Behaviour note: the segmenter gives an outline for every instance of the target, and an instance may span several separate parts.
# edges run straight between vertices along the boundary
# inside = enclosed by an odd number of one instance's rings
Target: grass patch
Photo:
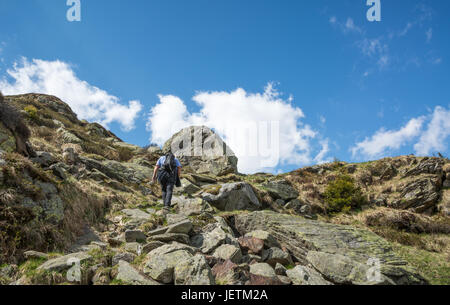
[[[450,285],[450,262],[448,256],[442,253],[434,253],[427,251],[418,249],[414,247],[405,246],[398,244],[393,243],[393,248],[397,255],[405,260],[418,270],[420,270],[421,275],[425,277],[431,284],[436,285]]]

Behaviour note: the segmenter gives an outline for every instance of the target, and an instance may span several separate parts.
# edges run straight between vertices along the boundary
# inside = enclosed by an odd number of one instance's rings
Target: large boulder
[[[435,207],[440,198],[440,188],[439,181],[434,178],[423,178],[421,179],[415,180],[406,185],[401,192],[399,201],[393,202],[393,207],[403,209],[410,209],[417,213],[421,213],[426,211]]]
[[[121,281],[125,283],[125,284],[136,285],[159,285],[159,283],[142,275],[133,267],[127,262],[122,260],[120,260],[118,264],[118,269],[116,279]]]
[[[205,226],[202,233],[195,235],[191,238],[191,244],[196,247],[200,249],[202,253],[207,254],[211,253],[215,250],[221,245],[226,244],[233,245],[239,247],[239,244],[236,238],[234,237],[233,232],[229,226],[225,222],[222,218],[216,217],[217,222],[209,225]]]
[[[186,216],[190,216],[199,215],[206,212],[211,214],[214,210],[209,203],[204,200],[200,198],[173,197],[172,203],[175,207],[177,213]]]
[[[271,181],[263,184],[263,186],[269,193],[273,198],[278,199],[284,200],[286,202],[293,199],[297,198],[300,194],[285,180],[277,180],[275,181]]]
[[[144,273],[149,276],[156,281],[161,282],[166,284],[174,282],[174,270],[176,266],[183,263],[183,261],[189,260],[193,255],[194,253],[192,248],[188,246],[173,242],[173,243],[164,245],[153,250],[148,253],[144,265]]]
[[[92,256],[85,252],[78,252],[48,260],[37,268],[37,270],[52,271],[62,271],[71,268],[74,264],[78,263],[82,263],[91,259],[92,259]]]
[[[214,131],[207,127],[203,126],[191,126],[180,131],[174,135],[164,144],[163,151],[165,152],[172,151],[184,166],[200,174],[212,174],[217,176],[232,173],[237,173],[237,164],[238,160],[232,151]]]
[[[317,271],[312,268],[307,267],[298,265],[294,268],[286,271],[287,276],[289,277],[294,285],[331,285],[332,283],[324,279]]]
[[[281,214],[269,211],[261,211],[248,214],[243,214],[235,216],[235,225],[239,233],[243,235],[254,230],[264,230],[268,232],[298,261],[304,265],[312,265],[325,278],[336,284],[361,284],[384,283],[407,284],[425,284],[426,280],[412,267],[395,255],[389,243],[372,232],[354,227],[321,222],[296,216]],[[379,272],[375,278],[368,275],[374,270]]]
[[[196,255],[191,258],[187,260],[183,261],[176,265],[174,272],[174,280],[176,285],[214,285],[215,283],[214,278],[212,274],[211,269],[203,255]]]
[[[210,203],[212,205],[219,209],[224,211],[245,210],[258,210],[261,208],[261,204],[259,201],[252,188],[248,183],[242,182],[237,182],[239,183],[223,184],[220,188],[218,194],[213,194],[207,193],[203,194],[203,199]]]

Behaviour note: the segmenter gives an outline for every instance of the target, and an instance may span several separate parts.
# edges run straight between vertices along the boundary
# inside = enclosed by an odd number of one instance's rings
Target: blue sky
[[[304,0],[300,1],[250,0],[171,0],[157,1],[81,0],[81,22],[68,22],[66,18],[68,7],[65,0],[0,0],[0,90],[8,94],[36,91],[59,95],[74,108],[80,117],[103,123],[125,141],[143,146],[149,143],[149,139],[161,142],[170,132],[160,119],[164,115],[186,123],[224,120],[239,125],[243,120],[282,119],[280,163],[272,168],[260,168],[257,158],[241,168],[245,173],[262,170],[285,171],[335,158],[350,162],[406,154],[430,155],[438,151],[449,156],[448,145],[450,129],[450,40],[450,2],[446,0],[381,0],[382,22],[368,22],[366,0]],[[230,135],[224,135],[227,141],[235,143]]]

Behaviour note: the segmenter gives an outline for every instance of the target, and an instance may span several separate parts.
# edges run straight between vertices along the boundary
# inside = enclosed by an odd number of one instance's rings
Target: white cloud
[[[410,120],[405,126],[400,129],[395,131],[382,128],[371,137],[367,138],[363,141],[358,143],[351,149],[353,158],[354,158],[359,154],[367,158],[374,158],[381,157],[389,151],[398,149],[406,144],[410,141],[419,136],[425,119],[425,117],[418,117]]]
[[[400,31],[398,35],[401,36],[405,36],[413,26],[413,23],[409,22],[408,22],[404,29],[401,31]]]
[[[421,136],[417,144],[414,145],[414,148],[417,154],[422,155],[427,155],[434,152],[445,152],[448,148],[447,143],[447,139],[450,135],[450,110],[445,109],[439,106],[435,108],[435,109],[432,115],[431,120],[428,125],[426,130]]]
[[[345,22],[339,22],[337,18],[338,17],[332,16],[329,20],[330,24],[335,25],[333,26],[338,26],[344,34],[351,32],[356,33],[363,33],[363,30],[355,24],[353,19],[349,17]]]
[[[318,153],[314,159],[314,160],[317,164],[321,164],[331,162],[332,160],[330,157],[326,158],[326,156],[329,152],[329,140],[327,139],[320,142],[320,143],[322,147],[321,151]]]
[[[9,81],[6,77],[0,80],[0,89],[5,94],[43,93],[56,96],[66,102],[81,119],[98,122],[105,126],[113,122],[117,122],[121,124],[122,129],[128,131],[134,128],[135,121],[142,108],[141,102],[135,100],[129,101],[128,105],[121,104],[119,99],[105,91],[77,78],[69,64],[58,60],[54,61],[49,61],[34,59],[30,62],[24,57],[21,63],[15,63],[13,68],[6,71],[10,79]]]
[[[152,109],[148,119],[147,129],[151,132],[151,141],[161,145],[175,132],[185,127],[193,125],[204,125],[214,129],[231,148],[239,159],[238,167],[240,172],[247,173],[253,173],[265,170],[275,170],[277,163],[271,167],[263,166],[263,160],[268,159],[258,150],[257,154],[252,154],[248,143],[254,140],[259,144],[263,142],[264,135],[259,128],[258,133],[252,136],[248,131],[253,125],[258,126],[262,122],[279,122],[279,139],[277,147],[280,165],[293,165],[300,166],[323,160],[329,149],[323,140],[320,144],[313,140],[319,136],[316,130],[300,121],[304,118],[304,114],[300,108],[293,106],[290,102],[293,98],[283,99],[278,91],[273,88],[272,84],[268,84],[263,93],[247,93],[244,89],[240,88],[230,92],[221,91],[209,92],[197,92],[193,99],[200,108],[198,112],[190,113],[181,99],[174,96],[159,96],[160,102]],[[320,150],[315,158],[314,156],[315,150]],[[316,149],[317,145],[322,147]]]

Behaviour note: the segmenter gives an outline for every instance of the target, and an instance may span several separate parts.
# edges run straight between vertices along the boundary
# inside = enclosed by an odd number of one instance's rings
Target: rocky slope
[[[305,285],[362,284],[408,284],[449,283],[449,255],[450,163],[448,159],[406,156],[359,164],[338,162],[305,168],[278,176],[269,174],[243,175],[237,172],[237,159],[229,148],[213,131],[206,127],[190,127],[174,135],[161,150],[157,147],[141,148],[124,142],[100,125],[78,120],[70,108],[56,97],[36,94],[5,97],[0,107],[0,284],[121,284],[144,285],[236,284]],[[184,168],[182,187],[177,189],[173,202],[173,210],[167,214],[163,213],[159,187],[149,183],[156,160],[169,148],[180,158]],[[335,188],[350,186],[361,195],[357,203],[351,193],[348,198],[332,198]],[[342,212],[336,211],[336,202],[344,204]],[[190,138],[194,146],[186,146],[184,139]],[[228,153],[222,157],[215,157],[217,151]]]

